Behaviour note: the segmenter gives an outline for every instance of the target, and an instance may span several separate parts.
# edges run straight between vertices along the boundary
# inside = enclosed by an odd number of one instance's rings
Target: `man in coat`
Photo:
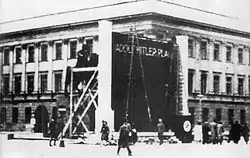
[[[126,119],[124,123],[120,128],[119,133],[118,148],[117,153],[119,156],[120,149],[123,148],[127,148],[128,154],[130,156],[132,156],[132,152],[130,148],[129,147],[129,140],[131,132],[131,127],[130,122],[129,124],[127,120]]]
[[[247,123],[244,123],[243,127],[242,128],[242,136],[243,136],[246,143],[247,144],[248,144],[249,138],[249,126],[248,128]]]
[[[101,140],[103,144],[103,145],[107,145],[109,141],[109,135],[110,131],[106,121],[103,120],[102,122],[101,135],[102,133],[101,138]]]
[[[157,130],[158,134],[158,138],[160,142],[160,145],[163,144],[163,136],[165,128],[165,125],[163,123],[161,118],[158,119]]]
[[[223,136],[224,128],[222,122],[219,122],[217,125],[217,129],[218,141],[220,144],[221,146],[223,141]]]
[[[51,142],[54,141],[54,146],[56,146],[56,142],[58,134],[57,131],[57,125],[56,121],[52,118],[49,124],[50,136],[49,146],[52,146]]]

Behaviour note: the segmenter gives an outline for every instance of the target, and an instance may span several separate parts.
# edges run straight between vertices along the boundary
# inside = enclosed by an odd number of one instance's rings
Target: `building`
[[[1,123],[14,128],[21,128],[19,124],[28,124],[33,112],[37,113],[37,121],[43,122],[37,131],[43,131],[49,118],[56,114],[57,108],[61,106],[69,107],[69,100],[64,96],[66,73],[66,67],[75,65],[77,58],[77,51],[82,48],[83,43],[90,45],[92,52],[111,51],[109,47],[111,40],[104,39],[106,35],[111,38],[107,30],[124,33],[128,33],[131,27],[135,27],[138,35],[158,41],[168,41],[171,37],[176,36],[182,58],[182,64],[184,75],[184,105],[180,108],[185,115],[190,113],[193,118],[193,125],[197,121],[210,121],[214,119],[221,121],[227,126],[234,120],[238,120],[242,123],[246,122],[250,123],[250,114],[248,109],[250,102],[250,24],[227,16],[201,10],[172,3],[154,0],[144,0],[142,1],[133,1],[92,8],[77,10],[0,23],[0,59],[1,68],[0,72],[1,92]],[[108,111],[104,117],[111,122],[115,122],[110,107],[104,106],[95,114],[99,115],[104,110]],[[98,130],[100,125],[97,123],[89,128]],[[101,97],[109,106],[110,100],[105,99],[106,95]],[[110,69],[104,61],[104,66],[106,70]]]

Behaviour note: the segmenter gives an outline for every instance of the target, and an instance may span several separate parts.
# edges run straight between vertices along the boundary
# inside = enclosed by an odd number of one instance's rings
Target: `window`
[[[214,94],[219,94],[220,92],[220,76],[218,75],[214,75],[213,80],[214,78],[213,82],[214,88]]]
[[[226,46],[226,62],[231,62],[232,60],[232,47],[230,46]]]
[[[244,82],[244,78],[238,78],[238,93],[239,95],[243,95]]]
[[[57,60],[61,60],[62,58],[62,43],[55,43],[55,48],[56,54],[55,59]]]
[[[249,66],[250,64],[250,48],[248,49],[249,61]]]
[[[71,59],[75,59],[76,58],[77,46],[77,41],[70,41],[70,57]]]
[[[6,108],[4,107],[2,108],[1,109],[1,114],[0,119],[1,117],[0,122],[2,124],[6,123]]]
[[[188,56],[190,57],[194,57],[194,40],[192,39],[188,39]]]
[[[188,70],[188,94],[191,95],[192,95],[193,91],[193,84],[194,74],[194,70]]]
[[[228,109],[228,123],[231,124],[234,122],[234,109]]]
[[[15,63],[18,64],[22,64],[21,55],[22,49],[18,47],[18,48],[15,49]]]
[[[204,59],[208,59],[207,48],[207,42],[205,41],[201,41],[200,45],[200,49],[201,57],[199,58]]]
[[[219,61],[220,59],[220,45],[218,44],[214,44],[214,61]]]
[[[239,64],[243,64],[243,50],[244,49],[240,48],[238,50],[238,60]]]
[[[40,91],[41,93],[45,93],[47,90],[47,83],[48,85],[47,81],[48,83],[47,79],[48,81],[47,74],[45,71],[45,73],[41,73],[40,76]]]
[[[87,40],[86,39],[86,43],[88,47],[90,53],[93,53],[93,40],[91,39]]]
[[[9,74],[5,74],[4,76],[3,74],[3,93],[4,95],[8,95],[9,91],[9,86],[10,78]]]
[[[55,92],[59,92],[62,91],[62,72],[60,71],[56,71],[58,72],[54,72],[54,78]]]
[[[221,121],[221,116],[222,110],[223,109],[219,108],[217,109],[216,110],[216,121]]]
[[[28,62],[34,62],[35,57],[34,59],[34,53],[35,49],[34,46],[29,46],[28,49]]]
[[[191,124],[194,125],[195,121],[195,107],[190,107],[188,108],[189,110],[190,115],[191,113]]]
[[[12,123],[18,123],[18,108],[17,107],[13,107],[12,110]]]
[[[208,121],[208,120],[209,116],[208,118],[209,110],[208,108],[202,108],[202,121],[203,123]]]
[[[14,88],[15,94],[20,94],[21,92],[21,83],[22,81],[21,74],[15,74],[14,77]]]
[[[207,73],[206,72],[202,72],[201,75],[201,94],[205,94],[207,90]]]
[[[241,109],[240,112],[240,123],[243,124],[245,123],[246,117],[246,111],[243,109]]]
[[[48,56],[47,55],[48,49],[48,45],[46,44],[42,44],[41,47],[41,61],[48,61]]]
[[[26,107],[25,110],[25,123],[30,123],[31,115],[32,112],[31,107]]]
[[[250,75],[248,78],[248,94],[250,97]]]
[[[10,53],[9,49],[4,49],[4,53],[3,58],[4,58],[3,63],[5,65],[9,65],[9,51]]]
[[[226,78],[226,93],[227,95],[231,95],[232,93],[232,77],[228,76]]]
[[[29,94],[33,92],[34,92],[34,73],[30,73],[28,74],[27,75],[27,90]]]

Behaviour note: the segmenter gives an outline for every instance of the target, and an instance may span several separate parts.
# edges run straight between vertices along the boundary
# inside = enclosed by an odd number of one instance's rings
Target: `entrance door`
[[[48,124],[49,120],[49,115],[47,109],[44,105],[41,105],[37,107],[35,111],[35,120],[36,118],[35,132],[41,132],[45,134],[47,133]]]

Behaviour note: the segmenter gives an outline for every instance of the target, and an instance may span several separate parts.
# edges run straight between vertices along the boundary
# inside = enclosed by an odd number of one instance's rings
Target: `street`
[[[104,157],[111,157],[109,158],[118,157],[128,157],[126,149],[122,149],[119,156],[116,155],[117,146],[85,145],[87,144],[75,144],[70,141],[65,141],[65,148],[58,147],[59,142],[57,142],[57,146],[49,147],[47,140],[21,140],[15,139],[13,140],[1,140],[0,155],[1,158],[56,158],[54,157],[63,158],[78,158],[91,157],[95,158]],[[242,143],[237,145],[230,143],[231,144],[226,143],[222,145],[213,145],[190,144],[164,144],[160,146],[159,144],[148,145],[141,143],[131,146],[133,153],[133,158],[149,158],[158,157],[191,158],[206,158],[217,157],[234,158],[238,157],[243,158],[250,158],[250,144],[247,145]]]

